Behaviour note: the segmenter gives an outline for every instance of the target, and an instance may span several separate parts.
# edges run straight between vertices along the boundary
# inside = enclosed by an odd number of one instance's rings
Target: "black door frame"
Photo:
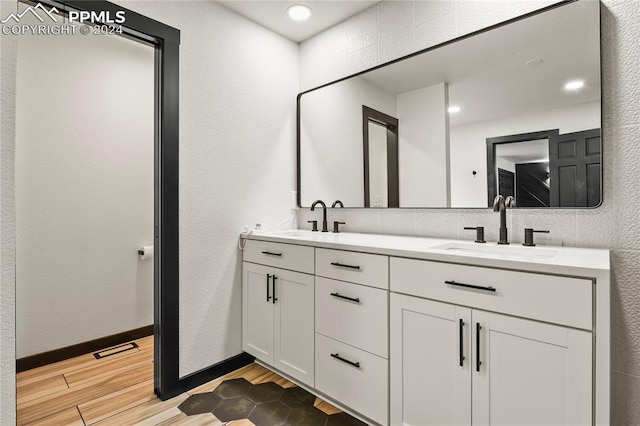
[[[388,203],[387,207],[392,208],[399,208],[399,164],[398,141],[398,119],[369,107],[362,105],[363,132],[364,195],[364,208],[371,207],[370,202],[370,176],[369,153],[369,133],[368,126],[369,122],[374,122],[386,128],[387,141],[387,181]]]
[[[97,0],[44,0],[39,2],[54,7],[67,16],[70,10],[85,11],[106,11],[113,17],[122,10],[125,14],[125,21],[122,25],[123,36],[153,45],[155,52],[155,100],[154,163],[154,243],[155,248],[154,263],[154,390],[159,399],[166,400],[181,393],[184,389],[179,376],[179,220],[178,212],[179,194],[179,56],[180,30],[107,1]],[[32,5],[37,2],[21,0]]]
[[[549,130],[511,135],[488,138],[486,139],[487,151],[487,171],[488,207],[492,207],[495,198],[497,194],[497,180],[495,162],[495,155],[497,145],[510,143],[523,142],[534,140],[546,139],[550,140],[559,135],[559,129]]]

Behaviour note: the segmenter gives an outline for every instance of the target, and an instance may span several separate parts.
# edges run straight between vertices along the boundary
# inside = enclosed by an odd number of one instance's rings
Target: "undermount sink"
[[[434,249],[473,254],[480,255],[495,256],[499,256],[507,258],[530,259],[546,259],[551,258],[557,255],[558,251],[556,250],[533,247],[525,247],[517,245],[504,245],[490,244],[486,245],[474,243],[456,243],[444,244],[432,247]]]
[[[263,234],[267,236],[271,236],[289,238],[301,239],[318,241],[331,239],[335,239],[338,234],[315,231],[315,232],[308,230],[293,229],[291,230],[283,230],[264,232]]]
[[[311,235],[313,235],[311,231],[299,230],[282,230],[278,231],[267,232],[264,234],[272,234],[284,236],[297,237],[307,237]]]

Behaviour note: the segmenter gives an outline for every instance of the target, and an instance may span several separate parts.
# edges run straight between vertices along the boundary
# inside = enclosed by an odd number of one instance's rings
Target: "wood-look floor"
[[[137,340],[138,348],[100,359],[88,354],[19,373],[17,377],[17,425],[70,425],[74,426],[95,425],[99,426],[148,425],[219,425],[223,424],[209,414],[186,417],[177,407],[190,395],[212,391],[225,379],[242,377],[255,384],[273,381],[284,387],[295,386],[291,382],[255,363],[242,368],[166,401],[161,401],[153,394],[153,336]],[[315,406],[328,414],[340,412],[337,408],[317,398]],[[230,426],[243,426],[254,425],[248,419],[226,423]]]

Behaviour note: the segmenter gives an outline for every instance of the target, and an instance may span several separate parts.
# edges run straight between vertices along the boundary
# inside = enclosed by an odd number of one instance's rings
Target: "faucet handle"
[[[343,225],[346,224],[345,222],[335,221],[333,223],[333,233],[339,233],[339,225]]]
[[[316,220],[310,220],[306,222],[313,224],[312,225],[312,231],[317,232],[318,230],[318,221]]]
[[[475,242],[478,243],[486,243],[485,239],[484,238],[484,227],[480,226],[478,227],[464,227],[465,230],[476,230],[476,238]]]
[[[550,231],[548,230],[535,230],[532,228],[525,228],[524,241],[523,246],[535,246],[533,234],[534,232],[539,233],[550,233]]]

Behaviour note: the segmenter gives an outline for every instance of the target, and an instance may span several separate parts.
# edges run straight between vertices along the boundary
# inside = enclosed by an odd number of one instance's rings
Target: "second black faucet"
[[[311,206],[310,210],[313,211],[318,204],[322,206],[323,210],[322,232],[328,232],[327,212],[327,208],[325,203],[321,200],[316,200]],[[346,224],[343,222],[335,221],[334,226],[333,233],[339,233],[339,224]],[[340,207],[344,207],[343,203],[339,200],[335,200],[331,207],[333,208]],[[308,222],[313,224],[313,227],[312,231],[318,231],[317,226],[317,221],[313,220]]]

